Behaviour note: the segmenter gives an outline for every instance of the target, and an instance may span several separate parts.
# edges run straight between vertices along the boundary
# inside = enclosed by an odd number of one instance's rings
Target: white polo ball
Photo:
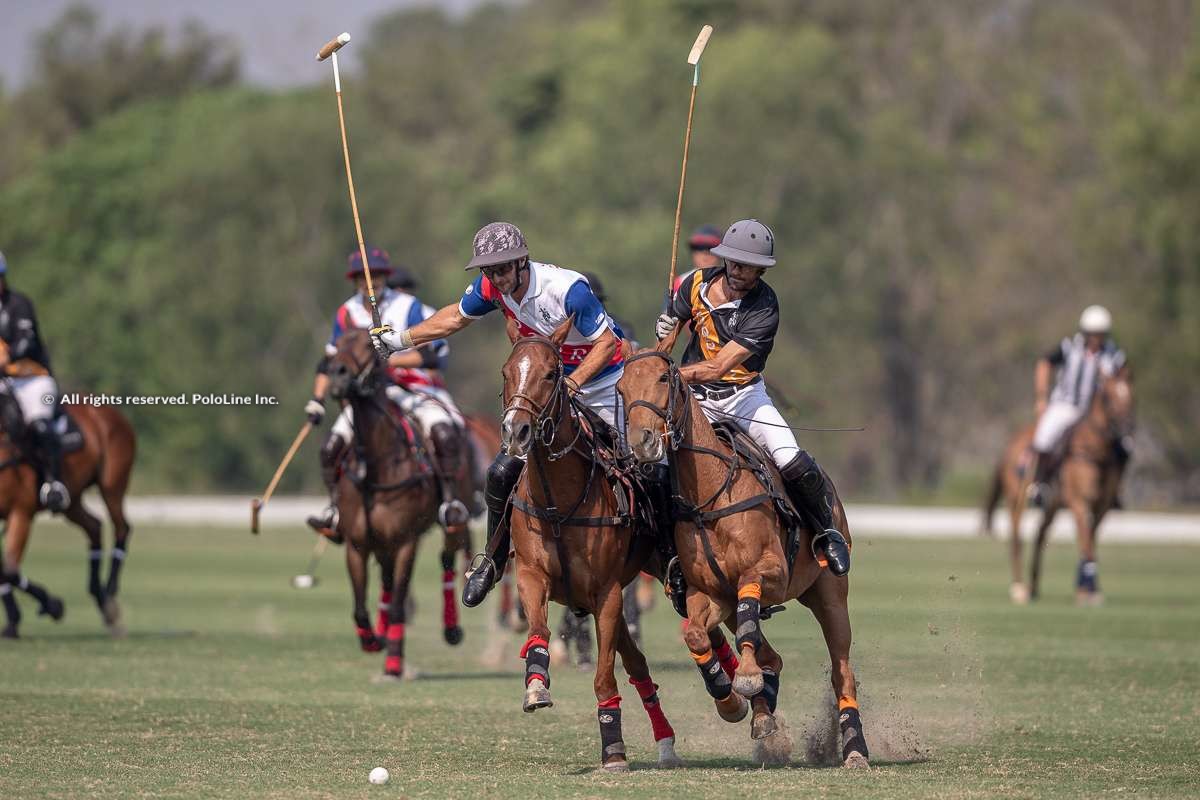
[[[313,579],[311,575],[305,574],[294,576],[292,583],[295,588],[302,589],[312,588],[313,584]]]
[[[369,775],[369,779],[370,783],[379,785],[386,784],[390,778],[390,772],[385,768],[381,767],[377,767],[372,769]]]

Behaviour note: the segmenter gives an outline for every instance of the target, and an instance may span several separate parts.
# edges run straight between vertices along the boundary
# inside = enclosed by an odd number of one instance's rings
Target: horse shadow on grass
[[[744,757],[721,756],[702,758],[683,758],[683,764],[672,769],[676,771],[701,770],[722,770],[736,772],[756,772],[764,770],[831,770],[842,769],[841,765],[832,765],[808,763],[803,761],[789,761],[785,763],[775,763],[755,761]],[[927,757],[915,757],[911,759],[889,760],[872,760],[870,764],[872,769],[888,768],[902,768],[926,763],[933,760]],[[659,772],[666,771],[653,762],[630,761],[630,772],[653,771]],[[604,771],[592,765],[565,772],[564,775],[579,776]]]

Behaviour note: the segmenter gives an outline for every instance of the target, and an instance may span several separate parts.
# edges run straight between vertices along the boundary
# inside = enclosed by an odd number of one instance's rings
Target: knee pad
[[[503,454],[497,456],[487,471],[486,500],[489,510],[497,513],[501,513],[518,481],[525,464],[523,460]]]
[[[807,493],[815,493],[821,489],[824,479],[818,464],[812,456],[805,450],[801,450],[788,463],[781,468],[781,474],[785,481],[795,484]]]

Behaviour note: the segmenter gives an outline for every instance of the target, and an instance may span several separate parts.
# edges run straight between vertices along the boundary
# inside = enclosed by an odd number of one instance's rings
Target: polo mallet
[[[670,275],[666,291],[666,302],[668,306],[673,292],[676,274],[678,245],[680,232],[682,205],[683,201],[694,109],[700,77],[700,59],[713,31],[712,25],[704,25],[697,37],[688,55],[687,63],[694,67],[693,83],[691,89],[684,144],[681,174],[674,220],[671,259]]]
[[[259,534],[259,516],[261,510],[269,500],[280,480],[284,472],[305,439],[314,426],[312,422],[308,420],[300,430],[277,469],[273,477],[261,498],[252,499],[251,530],[253,534]]]
[[[344,159],[352,211],[359,251],[363,266],[372,312],[372,321],[375,328],[381,327],[381,321],[374,290],[362,232],[351,168],[346,128],[344,118],[343,103],[337,52],[351,40],[351,35],[346,31],[322,46],[315,56],[318,61],[332,59],[334,82]]]
[[[304,573],[294,576],[291,582],[292,587],[298,589],[308,589],[316,586],[318,580],[314,574],[322,555],[329,543],[329,538],[324,535],[320,535],[315,545],[307,567]]]

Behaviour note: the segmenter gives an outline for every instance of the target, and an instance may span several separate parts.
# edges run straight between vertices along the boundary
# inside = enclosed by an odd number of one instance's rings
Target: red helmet
[[[366,250],[368,261],[368,267],[371,273],[386,275],[392,272],[389,255],[384,249],[367,246]],[[355,249],[348,257],[348,268],[345,274],[346,279],[352,279],[364,273],[362,258],[359,250]]]

